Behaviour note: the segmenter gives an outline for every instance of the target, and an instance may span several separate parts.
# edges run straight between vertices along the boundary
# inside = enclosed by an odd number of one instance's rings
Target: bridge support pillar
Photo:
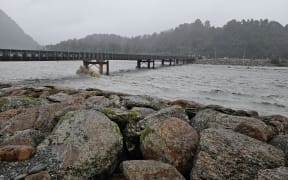
[[[95,65],[97,64],[98,66],[99,72],[102,76],[104,73],[104,65],[106,65],[106,75],[109,75],[110,71],[109,73],[109,60],[103,60],[89,61],[85,61],[84,59],[83,64],[83,66],[87,69],[89,69],[89,66],[90,64]]]
[[[136,68],[139,69],[141,69],[141,64],[142,60],[137,60],[137,64]]]

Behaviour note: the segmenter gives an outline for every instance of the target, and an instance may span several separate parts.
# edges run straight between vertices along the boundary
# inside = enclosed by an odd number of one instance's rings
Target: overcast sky
[[[288,0],[0,0],[0,7],[23,28],[25,32],[29,34],[42,45],[54,43],[71,38],[79,38],[94,33],[113,33],[126,36],[133,36],[158,32],[178,26],[179,24],[192,22],[199,18],[202,20],[210,20],[212,25],[221,26],[231,19],[237,19],[237,20],[254,18],[255,19],[266,18],[278,21],[284,25],[288,24]]]

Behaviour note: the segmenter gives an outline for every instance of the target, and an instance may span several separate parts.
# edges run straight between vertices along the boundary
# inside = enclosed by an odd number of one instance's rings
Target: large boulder
[[[146,180],[150,179],[173,180],[185,180],[185,178],[172,166],[168,164],[157,161],[151,160],[134,160],[132,161],[124,161],[121,165],[122,170],[124,175],[127,180]]]
[[[285,154],[286,158],[286,162],[288,163],[288,134],[286,135],[279,135],[273,138],[269,143],[274,146],[282,150]]]
[[[274,136],[281,134],[288,134],[288,118],[284,116],[278,115],[269,115],[271,116],[266,116],[260,117],[265,123],[271,127],[272,127],[274,134]]]
[[[30,158],[35,152],[35,148],[31,146],[23,145],[8,145],[1,148],[0,149],[0,161],[17,161],[26,160]]]
[[[193,160],[197,146],[199,137],[195,129],[186,122],[180,119],[174,118],[169,118],[159,122],[150,127],[147,127],[141,134],[141,149],[144,159],[150,159],[162,161],[171,164],[179,170],[180,172],[185,173],[191,169]]]
[[[235,116],[222,113],[210,109],[206,109],[204,110],[199,112],[192,120],[192,126],[197,129],[198,133],[208,128],[217,128],[230,129],[246,135],[251,137],[265,142],[271,139],[273,133],[271,128],[268,126],[262,121],[258,119],[250,117]]]
[[[256,180],[287,180],[288,178],[288,167],[281,167],[274,169],[270,169],[260,170],[258,173]]]
[[[60,119],[58,124],[49,138],[45,142],[48,146],[53,146],[54,151],[59,155],[59,159],[61,163],[60,167],[65,171],[64,177],[68,179],[84,179],[107,176],[111,174],[114,170],[118,162],[118,157],[122,151],[123,145],[123,139],[118,125],[107,118],[103,113],[92,110],[80,110],[68,113]]]
[[[274,168],[285,165],[285,160],[284,153],[280,150],[270,145],[233,131],[224,129],[207,129],[202,132],[195,163],[191,173],[191,179],[195,180],[200,179],[254,179],[259,170]]]
[[[18,131],[12,136],[7,137],[3,137],[3,140],[1,141],[2,138],[0,138],[0,147],[7,145],[29,145],[35,147],[43,141],[45,137],[44,134],[37,130],[32,129],[28,129],[23,131]]]
[[[157,112],[149,115],[144,118],[144,119],[139,122],[139,126],[144,129],[144,128],[152,126],[155,123],[157,123],[167,119],[168,118],[174,117],[180,119],[181,119],[189,123],[190,123],[190,121],[188,117],[185,112],[185,109],[184,109],[179,106],[172,106],[170,107],[164,108]]]
[[[0,99],[0,112],[3,112],[11,109],[28,108],[29,108],[41,105],[41,104],[45,104],[45,101],[42,101],[36,98],[31,97],[27,96],[7,96],[9,97],[1,98]]]
[[[143,96],[136,95],[132,96],[122,96],[122,101],[123,105],[130,109],[134,107],[144,107],[151,108],[155,110],[158,110],[162,108],[167,107],[167,104],[168,102],[161,99],[155,98],[148,96]]]
[[[61,103],[57,103],[39,106],[40,107],[35,107],[22,110],[21,113],[20,113],[6,121],[2,123],[0,123],[0,133],[4,134],[9,133],[7,134],[12,134],[16,132],[17,131],[22,131],[28,129],[35,129],[39,130],[43,133],[49,133],[54,127],[57,123],[59,117],[60,117],[66,113],[73,110],[79,109],[83,106],[81,104],[85,99],[86,98],[81,96],[77,97],[78,96],[71,98]]]
[[[41,171],[41,172],[27,176],[24,180],[51,180],[51,177],[47,171]]]

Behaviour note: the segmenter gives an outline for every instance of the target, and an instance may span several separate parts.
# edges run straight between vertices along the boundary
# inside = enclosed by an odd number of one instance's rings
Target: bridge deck
[[[171,59],[176,60],[193,61],[193,57],[189,56],[179,56],[157,55],[134,54],[109,53],[105,53],[81,52],[75,52],[53,51],[45,51],[25,50],[0,49],[0,61],[68,61],[73,60],[71,61],[102,60],[136,60],[134,61],[147,59],[160,60],[166,60]]]

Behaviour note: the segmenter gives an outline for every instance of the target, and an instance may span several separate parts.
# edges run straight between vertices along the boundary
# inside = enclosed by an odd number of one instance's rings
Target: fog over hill
[[[210,57],[220,57],[269,58],[273,57],[288,58],[288,25],[284,26],[276,21],[270,21],[266,19],[255,20],[251,19],[242,21],[232,20],[228,22],[222,27],[215,27],[211,25],[209,21],[203,22],[199,19],[194,22],[182,24],[177,27],[163,32],[129,38],[111,34],[93,34],[81,39],[73,39],[61,42],[55,45],[46,46],[49,49],[55,50],[76,51],[89,51],[135,53],[177,54],[184,55],[191,54],[202,55]]]
[[[5,49],[39,49],[40,45],[31,37],[24,32],[19,25],[4,12],[0,9],[0,48]]]

